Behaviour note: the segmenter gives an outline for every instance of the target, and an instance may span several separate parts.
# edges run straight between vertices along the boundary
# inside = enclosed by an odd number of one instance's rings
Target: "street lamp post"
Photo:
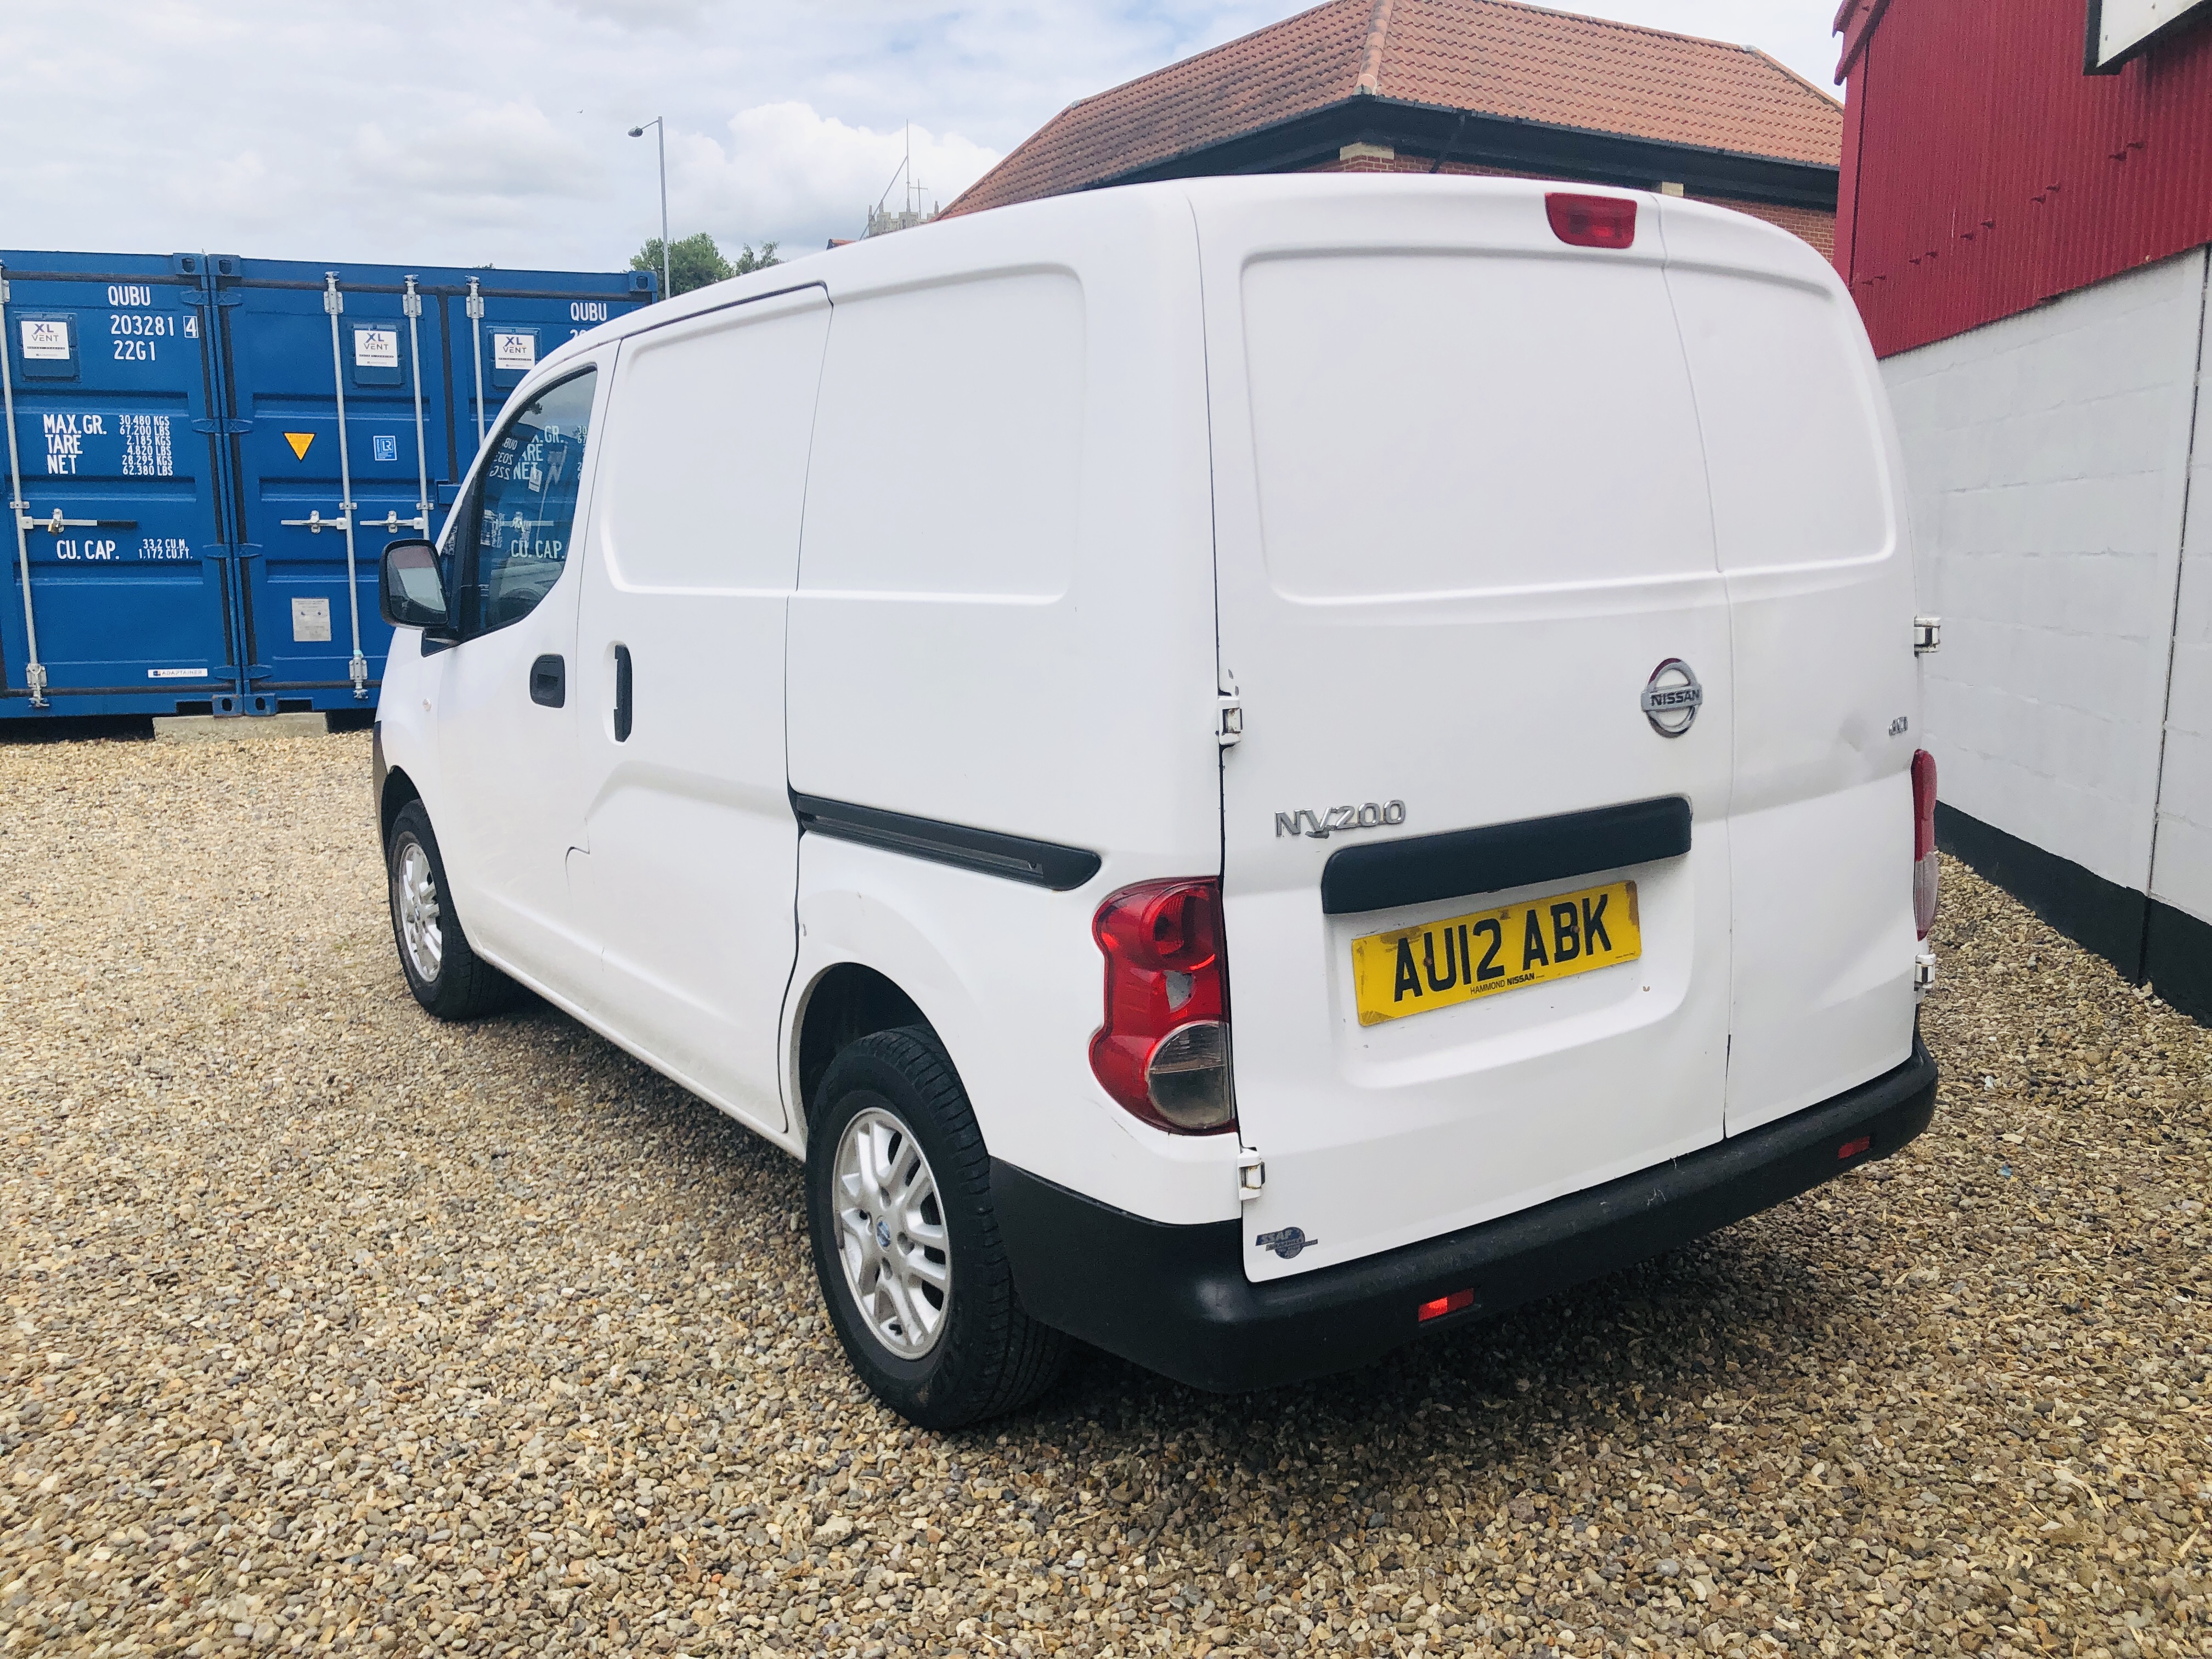
[[[629,137],[641,137],[647,127],[654,128],[659,156],[662,232],[663,299],[672,298],[667,204],[664,118],[657,116],[650,121],[629,131]]]

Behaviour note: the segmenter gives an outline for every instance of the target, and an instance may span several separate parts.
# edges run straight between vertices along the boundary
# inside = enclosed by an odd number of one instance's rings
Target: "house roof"
[[[947,213],[970,211],[1088,187],[1362,95],[1588,131],[1834,167],[1841,155],[1842,107],[1820,89],[1756,49],[1500,0],[1331,0],[1275,24],[1066,107],[948,207]]]

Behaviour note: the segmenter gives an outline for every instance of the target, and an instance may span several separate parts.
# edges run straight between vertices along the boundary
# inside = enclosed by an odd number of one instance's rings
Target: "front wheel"
[[[957,1073],[932,1032],[916,1027],[874,1034],[852,1043],[834,1060],[820,1086],[823,1105],[811,1132],[806,1166],[810,1235],[820,1288],[850,1364],[878,1398],[911,1422],[932,1429],[952,1428],[1021,1407],[1042,1394],[1059,1375],[1067,1339],[1030,1319],[1020,1307],[989,1198],[989,1158]]]
[[[465,1020],[500,1010],[513,1002],[514,983],[476,955],[453,908],[445,868],[427,813],[419,800],[409,802],[396,817],[387,842],[389,907],[400,962],[411,994],[426,1011],[445,1021]]]

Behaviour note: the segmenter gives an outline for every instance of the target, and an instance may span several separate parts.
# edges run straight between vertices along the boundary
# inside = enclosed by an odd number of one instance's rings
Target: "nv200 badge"
[[[1407,821],[1407,809],[1402,799],[1382,803],[1369,802],[1357,805],[1341,805],[1317,812],[1309,808],[1274,813],[1274,834],[1278,838],[1288,835],[1323,840],[1340,831],[1400,826]]]

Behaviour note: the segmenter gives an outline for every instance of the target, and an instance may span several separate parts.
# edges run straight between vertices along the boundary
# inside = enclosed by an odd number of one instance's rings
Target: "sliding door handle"
[[[538,657],[532,665],[529,683],[531,697],[533,702],[550,708],[562,708],[565,702],[565,660],[559,654],[546,654]]]
[[[633,720],[632,699],[632,663],[630,652],[626,646],[617,645],[614,648],[615,669],[615,699],[613,716],[613,732],[616,742],[626,742],[631,733]]]

